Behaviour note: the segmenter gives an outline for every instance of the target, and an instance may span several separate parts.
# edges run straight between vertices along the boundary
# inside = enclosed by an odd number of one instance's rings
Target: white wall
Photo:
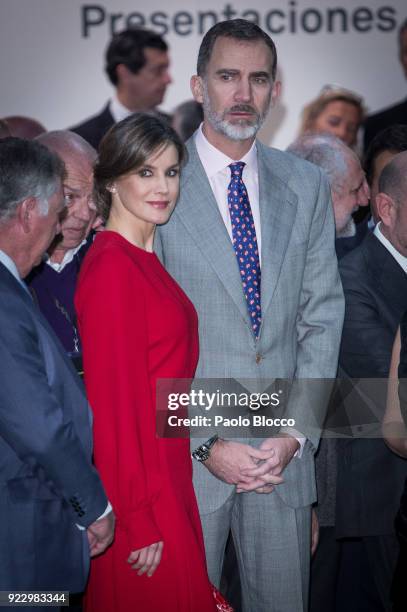
[[[399,100],[406,96],[406,82],[397,58],[397,25],[407,17],[406,0],[342,0],[338,3],[334,0],[207,0],[205,6],[197,0],[138,0],[137,4],[130,0],[0,0],[0,74],[1,78],[0,115],[21,114],[38,118],[48,129],[65,128],[100,110],[112,91],[103,72],[103,53],[112,31],[112,14],[115,31],[123,29],[130,14],[134,24],[144,18],[146,26],[152,27],[152,20],[168,26],[167,40],[171,49],[173,82],[162,107],[170,111],[177,103],[190,97],[189,78],[194,73],[197,53],[202,35],[199,31],[199,12],[214,12],[218,19],[225,19],[224,10],[234,11],[233,17],[245,17],[253,19],[258,15],[262,27],[267,30],[267,18],[271,19],[271,28],[286,27],[284,32],[272,34],[278,48],[282,96],[263,132],[263,139],[284,149],[296,135],[302,106],[315,96],[324,84],[337,83],[364,96],[368,107],[373,111]],[[327,32],[327,13],[333,9],[342,9],[347,15],[347,31],[342,31],[338,15],[334,24],[334,32]],[[96,7],[85,12],[91,21],[104,20],[98,25],[88,25],[86,38],[83,31],[85,7]],[[306,28],[312,29],[321,21],[321,28],[316,33],[305,32],[301,22],[303,17]],[[209,28],[213,18],[209,14],[204,20]],[[161,33],[163,25],[154,28]],[[291,32],[294,22],[297,32]]]

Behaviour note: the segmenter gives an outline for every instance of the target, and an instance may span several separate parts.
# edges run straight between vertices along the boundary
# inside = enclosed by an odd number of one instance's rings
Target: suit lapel
[[[189,162],[184,174],[181,187],[182,198],[177,206],[175,213],[192,236],[203,257],[212,268],[230,296],[248,326],[250,325],[246,302],[243,293],[239,270],[234,250],[203,167],[201,163],[194,144],[190,141],[188,148]]]
[[[293,227],[297,209],[297,196],[288,186],[288,172],[277,160],[274,165],[272,150],[266,150],[261,144],[257,142],[258,152],[259,194],[261,229],[261,265],[262,269],[261,284],[261,302],[263,319],[270,305],[278,280]]]
[[[235,253],[212,191],[194,144],[191,140],[188,146],[189,162],[184,172],[181,189],[182,197],[174,213],[193,237],[196,244],[228,292],[249,328],[250,322]],[[297,208],[297,197],[288,186],[288,172],[279,162],[278,167],[273,167],[271,152],[258,142],[258,154],[259,188],[262,250],[262,279],[261,290],[262,316],[266,313],[275,290],[294,222]]]

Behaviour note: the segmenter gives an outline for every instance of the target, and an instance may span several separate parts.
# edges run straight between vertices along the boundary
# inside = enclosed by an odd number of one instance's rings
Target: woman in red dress
[[[94,414],[94,459],[117,518],[115,541],[106,553],[92,561],[85,606],[86,612],[213,612],[215,605],[206,570],[202,533],[192,482],[192,470],[188,439],[159,439],[156,434],[156,380],[162,378],[192,378],[198,359],[197,316],[193,306],[181,289],[165,270],[153,251],[155,225],[167,222],[178,197],[180,167],[184,152],[183,146],[174,131],[154,116],[139,115],[124,120],[113,127],[101,143],[99,160],[95,169],[95,190],[99,212],[106,218],[106,230],[98,234],[82,266],[76,297],[76,304],[83,351],[86,389]]]

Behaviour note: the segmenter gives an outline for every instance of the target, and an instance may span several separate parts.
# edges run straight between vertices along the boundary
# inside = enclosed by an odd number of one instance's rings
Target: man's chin
[[[257,123],[248,122],[247,120],[239,120],[235,122],[227,121],[229,122],[224,121],[221,126],[222,132],[228,137],[232,140],[240,141],[255,137],[257,133],[258,129]]]

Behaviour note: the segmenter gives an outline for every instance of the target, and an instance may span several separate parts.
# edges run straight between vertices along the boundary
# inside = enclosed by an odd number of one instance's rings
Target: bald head
[[[402,202],[407,200],[407,150],[396,155],[384,168],[379,178],[379,192],[384,193],[391,197],[397,204],[401,204]]]
[[[331,189],[335,220],[336,232],[337,237],[353,235],[356,231],[351,215],[361,206],[368,205],[368,187],[358,158],[352,150],[336,137],[326,134],[307,134],[298,138],[287,150],[297,156],[307,160],[323,169],[328,179]]]
[[[396,155],[384,168],[379,178],[379,191],[376,196],[376,206],[380,221],[379,230],[387,239],[399,253],[407,258],[407,150]]]
[[[0,139],[3,138],[10,136],[11,136],[11,133],[7,124],[3,119],[0,119]]]
[[[34,139],[41,134],[45,133],[46,129],[40,122],[35,119],[29,117],[19,116],[9,116],[4,118],[5,122],[6,122],[9,129],[11,135],[16,137],[23,138],[30,140]]]
[[[36,140],[40,142],[50,150],[56,153],[63,159],[65,155],[70,155],[83,157],[87,158],[88,162],[93,165],[97,155],[96,150],[86,141],[79,135],[68,130],[56,130],[54,131],[46,132],[38,136]]]
[[[88,236],[96,217],[96,208],[93,201],[93,166],[97,155],[95,150],[81,136],[66,130],[46,132],[36,139],[62,159],[66,168],[66,178],[64,182],[64,191],[67,203],[67,214],[61,225],[62,235],[62,240],[58,241],[50,254],[51,260],[57,263],[61,262],[67,251],[77,248]]]

